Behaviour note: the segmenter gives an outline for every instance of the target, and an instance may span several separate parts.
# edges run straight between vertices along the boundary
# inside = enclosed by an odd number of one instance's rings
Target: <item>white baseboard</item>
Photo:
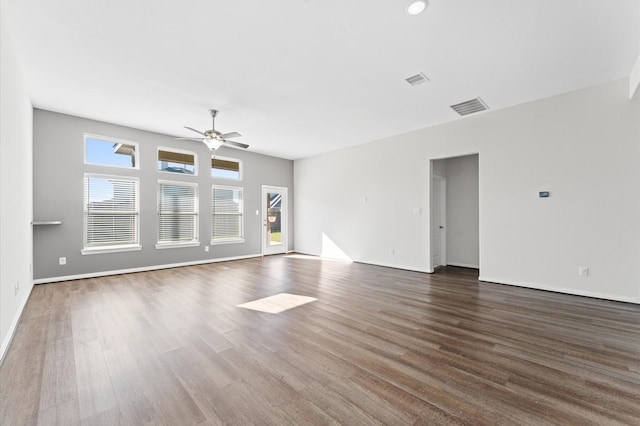
[[[556,287],[552,286],[521,282],[516,282],[483,276],[479,276],[478,280],[481,281],[515,286],[574,295],[609,300],[636,304],[640,304],[640,298],[628,297],[597,292],[583,291],[571,288]],[[354,260],[354,262],[398,269],[428,273],[434,273],[434,269],[426,269],[383,263],[357,260]],[[479,265],[471,265],[456,263],[448,263],[448,265],[470,268],[479,269]],[[316,254],[298,251],[294,251],[295,253],[309,256],[322,257]]]
[[[33,284],[28,294],[26,295],[21,303],[18,311],[14,318],[7,334],[0,347],[0,365],[2,365],[4,358],[9,347],[12,341],[16,331],[23,312],[27,302],[33,289]]]
[[[359,263],[390,268],[395,269],[405,270],[414,272],[429,273],[433,273],[433,270],[422,268],[417,268],[409,266],[384,263],[379,262],[363,261],[357,260],[353,262]]]
[[[320,257],[319,255],[312,253],[295,250],[293,250],[287,253],[288,254],[295,254],[309,256],[316,257]]]
[[[560,293],[595,298],[616,301],[636,304],[640,304],[640,299],[636,298],[604,293],[580,290],[572,288],[555,287],[553,286],[537,284],[536,283],[518,282],[510,281],[483,276],[479,276],[478,280],[481,281],[515,286]]]
[[[223,258],[211,259],[171,264],[158,265],[134,268],[98,272],[82,274],[54,277],[37,279],[32,282],[35,284],[39,284],[50,283],[73,280],[99,277],[103,276],[116,275],[128,273],[141,272],[179,267],[190,266],[213,263],[262,257],[262,254],[249,255]]]
[[[453,262],[447,262],[447,265],[445,266],[450,266],[467,268],[476,269],[480,269],[479,266],[480,265],[469,264]]]
[[[406,270],[415,272],[430,273],[434,273],[433,269],[428,269],[411,267],[409,266],[392,264],[376,262],[359,260],[352,260],[352,262],[371,265],[376,266],[386,267],[395,269]],[[324,258],[320,255],[312,253],[305,252],[299,251],[294,251],[294,253],[302,255],[311,256],[324,259],[331,260],[342,260],[340,259],[328,258]]]
[[[358,263],[370,265],[383,267],[395,269],[404,270],[415,272],[428,273],[433,273],[433,270],[422,268],[418,268],[404,265],[370,261],[358,260],[353,260],[353,262]]]

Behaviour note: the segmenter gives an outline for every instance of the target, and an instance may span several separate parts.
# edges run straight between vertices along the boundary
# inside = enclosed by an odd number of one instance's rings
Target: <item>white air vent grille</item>
[[[460,116],[464,116],[482,111],[488,110],[487,106],[480,98],[476,98],[471,100],[456,104],[451,106],[452,109],[457,112]]]
[[[415,86],[423,83],[429,81],[429,79],[422,73],[420,73],[407,78],[406,79],[406,80],[410,85]]]

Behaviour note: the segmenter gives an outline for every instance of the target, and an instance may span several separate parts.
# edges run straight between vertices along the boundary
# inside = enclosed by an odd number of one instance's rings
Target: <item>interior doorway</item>
[[[455,266],[476,269],[480,269],[479,200],[479,154],[472,154],[463,156],[440,159],[431,161],[430,233],[431,259],[431,271],[441,266]]]
[[[262,213],[263,224],[262,243],[262,255],[282,254],[287,252],[288,230],[287,210],[288,202],[288,189],[284,187],[262,186],[262,198],[263,202]]]

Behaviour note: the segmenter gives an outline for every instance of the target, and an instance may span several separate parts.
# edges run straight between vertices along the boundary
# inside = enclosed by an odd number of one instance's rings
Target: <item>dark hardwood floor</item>
[[[479,282],[475,271],[448,267],[433,275],[298,256],[278,256],[35,286],[0,372],[0,422],[3,426],[39,424],[174,425],[205,424],[345,424],[349,425],[526,424],[640,424],[640,306]],[[315,297],[318,301],[278,314],[269,314],[240,308],[235,305],[283,292]]]

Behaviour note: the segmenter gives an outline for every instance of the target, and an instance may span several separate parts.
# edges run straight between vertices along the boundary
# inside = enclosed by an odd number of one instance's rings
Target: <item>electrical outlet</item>
[[[59,265],[66,265],[66,257],[60,257],[59,260]]]
[[[205,245],[204,250],[205,252],[209,252],[209,246],[207,245]]]
[[[578,271],[578,275],[581,276],[588,276],[589,274],[589,267],[579,266]]]
[[[18,296],[16,295],[18,294],[20,289],[20,285],[19,280],[16,284],[14,291],[14,296]]]

